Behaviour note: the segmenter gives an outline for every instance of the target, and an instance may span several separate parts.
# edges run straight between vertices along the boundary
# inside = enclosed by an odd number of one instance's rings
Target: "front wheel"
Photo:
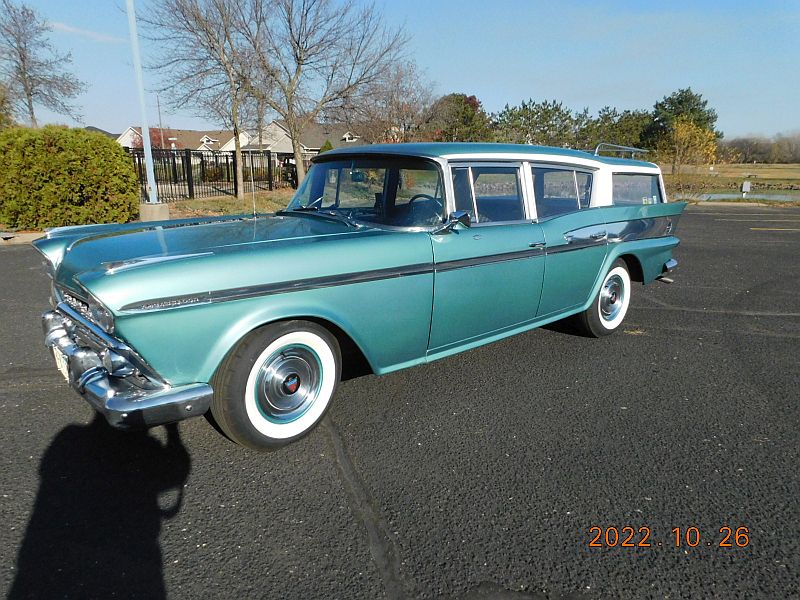
[[[338,341],[328,330],[313,322],[294,320],[268,325],[249,334],[227,356],[216,372],[212,385],[214,391],[211,412],[216,423],[229,438],[242,445],[253,448],[267,448],[285,445],[307,434],[321,419],[329,406],[340,377],[341,357]]]
[[[586,335],[593,337],[600,337],[609,335],[618,329],[626,316],[629,307],[631,292],[631,280],[624,260],[617,259],[605,277],[598,293],[592,305],[585,311],[576,316],[576,323],[581,331]]]

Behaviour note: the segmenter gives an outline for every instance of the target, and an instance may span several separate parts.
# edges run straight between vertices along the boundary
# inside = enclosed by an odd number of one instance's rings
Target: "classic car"
[[[498,144],[422,143],[367,146],[329,151],[317,157],[287,208],[274,214],[56,228],[35,243],[52,278],[52,309],[43,315],[45,339],[67,381],[113,425],[123,428],[158,425],[207,414],[231,440],[255,448],[281,446],[309,432],[328,410],[344,365],[361,360],[377,375],[425,363],[568,317],[586,335],[600,337],[618,331],[627,313],[635,282],[645,284],[667,276],[674,267],[675,228],[685,203],[668,203],[658,166],[647,162],[559,148]]]

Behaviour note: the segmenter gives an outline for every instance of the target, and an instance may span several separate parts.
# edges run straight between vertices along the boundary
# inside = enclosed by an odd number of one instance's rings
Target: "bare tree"
[[[9,91],[9,96],[15,113],[21,116],[27,116],[33,128],[38,126],[34,108],[36,104],[78,120],[80,116],[71,101],[82,92],[85,85],[70,73],[62,69],[72,61],[70,53],[62,54],[57,53],[48,39],[51,28],[41,16],[27,5],[9,0],[0,0],[0,75]]]
[[[392,143],[408,142],[414,140],[425,116],[432,103],[431,84],[424,79],[417,66],[413,61],[395,63],[387,69],[382,77],[371,85],[366,86],[336,110],[325,110],[326,116],[332,120],[348,123],[362,139],[369,143],[387,142]]]
[[[193,107],[199,116],[207,117],[212,114],[219,123],[232,128],[235,140],[236,176],[239,197],[244,198],[243,171],[240,135],[244,118],[242,112],[245,99],[245,80],[249,75],[241,56],[242,42],[239,31],[239,9],[236,0],[163,0],[152,3],[142,20],[146,27],[147,35],[160,49],[151,66],[161,74],[163,90],[168,91],[172,108]]]
[[[267,107],[283,119],[292,143],[299,183],[305,175],[301,142],[303,130],[326,111],[347,106],[355,96],[368,87],[377,84],[400,55],[406,37],[400,28],[387,28],[373,5],[357,8],[352,1],[314,0],[242,0],[238,3],[241,33],[248,50],[241,65],[248,81],[248,91],[263,101]],[[254,83],[250,77],[257,72],[267,88]]]

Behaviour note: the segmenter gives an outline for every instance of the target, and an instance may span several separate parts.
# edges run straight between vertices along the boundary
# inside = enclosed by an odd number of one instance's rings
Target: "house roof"
[[[349,134],[357,139],[358,135],[349,125],[340,123],[321,123],[313,122],[306,127],[301,136],[301,143],[306,149],[313,150],[318,150],[324,145],[326,141],[330,141],[333,148],[358,146],[364,144],[362,140],[356,139],[349,142],[344,139],[347,134]],[[274,122],[288,133],[284,120],[275,120]]]
[[[343,138],[348,134],[358,137],[347,124],[328,123],[311,123],[305,129],[301,137],[301,143],[309,149],[319,149],[329,140],[334,148],[345,146],[349,147],[355,145],[364,144],[360,140],[348,142]]]
[[[117,138],[122,134],[117,134],[109,132],[105,130],[92,126],[88,126],[84,128],[87,131],[99,133],[112,138]]]
[[[188,130],[165,128],[163,129],[165,146],[170,147],[167,137],[175,137],[176,146],[180,148],[199,149],[204,145],[204,140],[206,136],[214,141],[208,141],[205,145],[208,149],[218,149],[233,138],[233,130]],[[151,135],[151,139],[158,139],[160,128],[150,128]],[[137,134],[141,135],[141,127],[132,127]]]

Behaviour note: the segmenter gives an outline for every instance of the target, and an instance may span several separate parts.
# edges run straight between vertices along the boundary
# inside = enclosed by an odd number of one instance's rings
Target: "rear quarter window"
[[[613,205],[642,205],[655,204],[663,202],[658,175],[642,174],[631,174],[615,173],[613,176]]]

